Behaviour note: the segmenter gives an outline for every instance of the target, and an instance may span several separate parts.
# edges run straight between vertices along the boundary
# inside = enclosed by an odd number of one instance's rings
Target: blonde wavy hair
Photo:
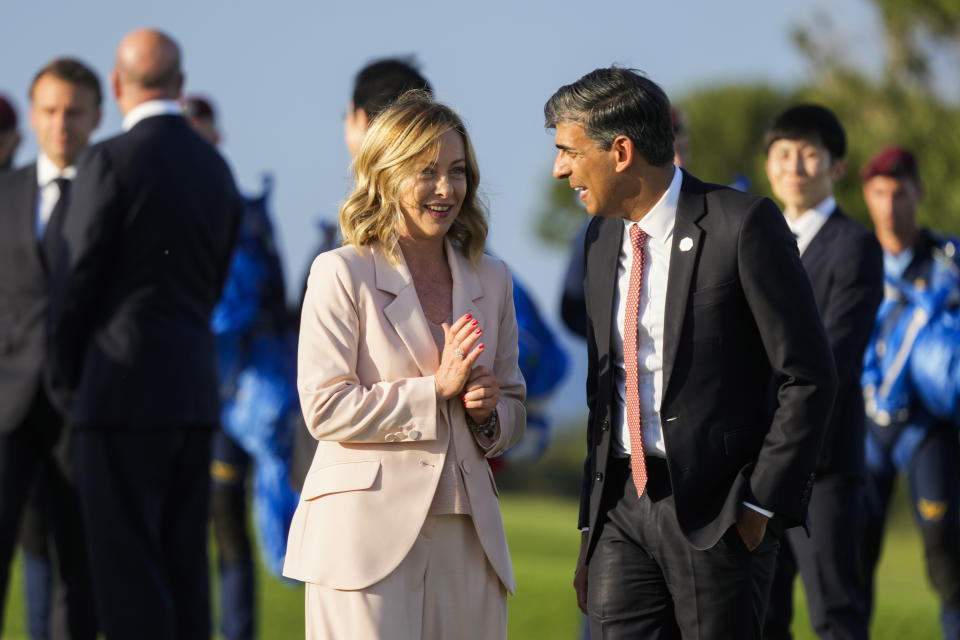
[[[421,170],[425,158],[439,153],[439,138],[450,130],[460,133],[464,145],[467,188],[461,209],[446,236],[464,251],[473,264],[478,264],[483,254],[488,230],[487,214],[478,197],[479,171],[472,145],[462,121],[452,109],[436,102],[425,91],[415,90],[406,93],[376,116],[366,134],[354,162],[355,188],[340,209],[339,218],[345,245],[354,245],[359,252],[363,246],[379,242],[391,264],[397,267],[401,263],[398,228],[403,215],[401,202],[403,182]]]

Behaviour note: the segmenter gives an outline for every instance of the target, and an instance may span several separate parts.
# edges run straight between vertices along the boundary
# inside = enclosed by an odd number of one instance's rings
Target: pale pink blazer
[[[405,262],[393,268],[377,244],[357,249],[350,245],[318,255],[312,266],[303,311],[299,343],[298,386],[306,425],[319,443],[291,525],[283,574],[288,577],[337,589],[363,589],[382,579],[397,567],[411,549],[423,525],[436,490],[452,430],[475,528],[491,565],[510,593],[516,588],[492,472],[465,423],[465,412],[459,397],[438,404],[433,375],[439,365],[438,352]],[[452,319],[469,312],[480,322],[485,348],[477,363],[493,369],[502,389],[498,405],[501,436],[489,456],[496,456],[520,440],[525,427],[525,386],[518,364],[518,335],[510,275],[504,263],[486,255],[475,269],[465,255],[446,241],[446,251],[453,281]]]

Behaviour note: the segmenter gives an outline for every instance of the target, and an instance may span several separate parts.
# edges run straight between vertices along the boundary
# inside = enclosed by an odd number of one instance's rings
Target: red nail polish
[[[478,323],[475,319],[471,324],[471,326],[476,326]]]
[[[472,318],[472,314],[468,313],[467,315],[466,313],[466,317],[468,320]]]
[[[477,335],[480,335],[482,333],[482,329],[477,329],[476,332]]]
[[[478,347],[478,350],[483,350],[484,348],[484,344],[481,343]]]

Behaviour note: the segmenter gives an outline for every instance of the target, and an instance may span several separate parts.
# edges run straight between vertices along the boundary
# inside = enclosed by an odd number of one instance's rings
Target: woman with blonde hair
[[[478,170],[470,140],[457,114],[420,92],[412,92],[376,117],[354,161],[355,188],[339,212],[345,247],[319,255],[311,268],[301,325],[298,384],[306,424],[319,443],[290,531],[284,574],[305,582],[307,638],[501,639],[506,637],[506,593],[516,588],[493,479],[487,460],[519,441],[525,426],[524,385],[518,366],[517,331],[510,274],[503,263],[483,253],[487,227],[486,215],[477,198]]]

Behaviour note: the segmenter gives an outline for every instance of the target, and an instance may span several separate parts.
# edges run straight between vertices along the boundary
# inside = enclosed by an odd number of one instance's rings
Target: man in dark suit
[[[588,314],[587,445],[579,521],[583,534],[574,582],[580,606],[590,615],[591,638],[759,638],[781,529],[804,522],[816,462],[837,379],[809,284],[783,216],[771,201],[702,182],[674,166],[669,99],[654,82],[628,69],[599,69],[558,90],[545,106],[546,125],[556,129],[555,178],[568,180],[594,218],[585,237],[585,284]],[[769,387],[774,379],[779,387],[775,402],[770,402]]]
[[[106,638],[207,638],[210,630],[206,523],[209,497],[210,436],[219,418],[218,387],[214,341],[209,318],[223,286],[242,206],[229,169],[217,151],[198,136],[182,116],[178,100],[183,82],[178,45],[164,33],[142,28],[127,35],[119,46],[110,85],[124,118],[125,133],[94,146],[83,157],[64,226],[53,301],[55,363],[65,383],[76,392],[70,417],[75,437],[75,459],[99,616]]]
[[[74,164],[100,120],[101,88],[97,75],[79,60],[64,58],[53,60],[36,74],[30,88],[30,120],[40,151],[37,161],[21,169],[0,174],[0,628],[10,562],[27,498],[40,482],[43,488],[35,510],[50,530],[31,543],[44,550],[50,541],[55,552],[53,568],[55,594],[48,628],[52,638],[94,638],[97,623],[92,611],[78,502],[72,482],[62,415],[56,406],[48,375],[48,282],[57,234],[69,197],[70,183],[77,173]]]
[[[789,530],[779,555],[764,632],[767,639],[790,638],[794,581],[798,568],[805,587],[811,624],[817,635],[825,640],[866,640],[869,634],[867,604],[859,582],[859,543],[861,534],[864,482],[864,403],[860,382],[864,351],[872,333],[876,313],[883,296],[883,269],[881,248],[873,234],[843,213],[833,196],[833,185],[845,172],[846,135],[835,114],[820,105],[807,104],[790,107],[776,118],[766,133],[766,172],[775,196],[782,202],[787,224],[796,237],[802,262],[811,282],[817,306],[827,334],[840,383],[823,446],[809,508],[809,532]]]

